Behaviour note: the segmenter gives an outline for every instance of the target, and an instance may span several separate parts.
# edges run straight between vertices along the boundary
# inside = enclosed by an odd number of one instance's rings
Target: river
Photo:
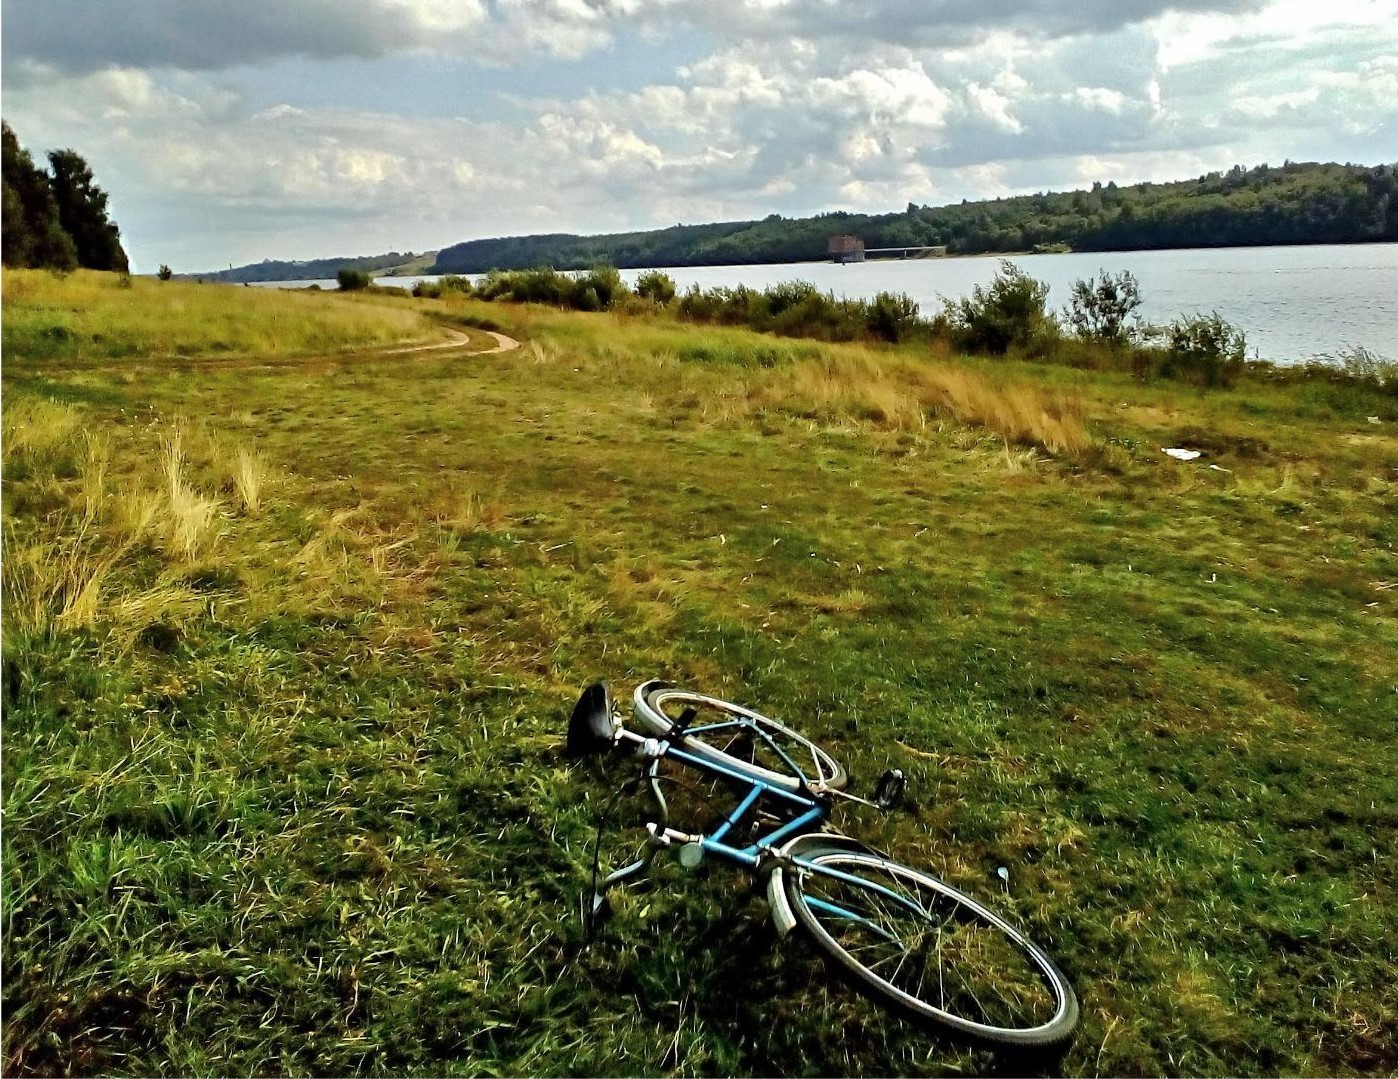
[[[1073,282],[1099,272],[1129,270],[1139,282],[1143,303],[1140,314],[1148,322],[1166,323],[1183,314],[1217,312],[1247,334],[1249,355],[1289,365],[1359,345],[1384,358],[1398,360],[1398,244],[1370,244],[1023,255],[1011,259],[1030,275],[1050,284],[1049,304],[1056,309],[1066,305]],[[906,293],[918,302],[925,317],[939,310],[944,299],[958,299],[992,280],[1000,261],[998,256],[871,261],[847,265],[824,262],[766,265],[663,268],[683,290],[694,283],[705,288],[743,284],[759,289],[784,281],[805,280],[843,297],[868,298],[882,291]],[[379,284],[409,287],[422,277],[380,278]],[[622,275],[630,283],[644,270],[626,270]],[[314,282],[283,282],[280,287],[304,286]],[[334,287],[334,281],[321,281],[321,287]]]

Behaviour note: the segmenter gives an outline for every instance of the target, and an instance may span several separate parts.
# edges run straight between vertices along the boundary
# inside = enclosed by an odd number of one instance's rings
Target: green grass
[[[321,297],[309,293],[247,288],[239,291],[184,282],[167,282],[85,271],[61,277],[44,270],[7,270],[4,276],[3,348],[9,362],[120,360],[138,361],[150,358],[240,356],[268,358],[429,340],[439,335],[429,320],[402,305],[341,296]]]
[[[396,301],[416,318],[490,319],[527,343],[517,352],[210,365],[50,363],[10,346],[10,327],[51,317],[11,292],[5,275],[4,1050],[9,1073],[210,1074],[782,1074],[986,1072],[996,1062],[872,1012],[793,939],[777,942],[759,894],[725,871],[661,866],[590,945],[577,924],[597,812],[628,768],[565,762],[560,741],[576,691],[601,676],[621,694],[660,675],[756,706],[800,727],[839,753],[863,791],[890,764],[909,773],[910,804],[893,815],[844,812],[847,829],[1006,906],[1061,963],[1082,995],[1083,1025],[1059,1068],[1070,1074],[1374,1074],[1394,1072],[1398,687],[1398,451],[1391,400],[1258,383],[1214,395],[1115,376],[684,328],[659,317],[567,314],[470,302]],[[1092,443],[1054,456],[945,386],[986,386],[1081,422]],[[171,494],[170,447],[179,429],[179,490],[217,506],[207,525]],[[237,465],[261,462],[259,506],[240,496]],[[1210,450],[1185,466],[1159,452],[1183,441]],[[301,298],[338,316],[345,297]],[[261,293],[203,287],[236,303]],[[145,333],[137,306],[124,333]]]

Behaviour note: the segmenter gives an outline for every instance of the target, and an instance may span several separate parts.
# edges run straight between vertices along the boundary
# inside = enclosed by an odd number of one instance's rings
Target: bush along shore
[[[3,707],[0,998],[5,1075],[979,1075],[1034,1068],[1070,1075],[1372,1075],[1398,1072],[1398,862],[1389,851],[1398,823],[1398,408],[1386,370],[1279,381],[1244,366],[1231,388],[1197,368],[1158,369],[1164,353],[1234,349],[1222,324],[1156,340],[1149,371],[1133,370],[1128,283],[1086,281],[1075,319],[1043,311],[1033,283],[1014,276],[887,339],[874,317],[793,288],[683,312],[662,276],[623,291],[612,273],[492,279],[490,301],[445,282],[436,298],[374,288],[287,292],[8,269],[3,280]],[[1045,947],[1078,990],[1082,1022],[1060,1060],[1000,1060],[878,1010],[834,976],[801,935],[773,932],[762,892],[730,872],[658,859],[645,885],[614,893],[614,919],[589,940],[578,913],[594,867],[630,859],[646,814],[639,799],[614,796],[636,763],[566,760],[563,731],[580,687],[603,677],[619,695],[656,676],[751,706],[806,732],[846,766],[860,795],[890,766],[905,771],[910,796],[896,812],[841,806],[842,829],[987,901]],[[444,327],[499,329],[521,348],[399,351]],[[710,792],[667,788],[675,809]]]
[[[455,295],[485,300],[541,304],[584,311],[666,308],[688,322],[748,328],[775,335],[832,341],[924,342],[936,354],[963,353],[1031,360],[1080,368],[1129,371],[1140,379],[1178,379],[1211,388],[1232,386],[1244,372],[1275,380],[1318,380],[1357,383],[1398,395],[1398,365],[1355,346],[1325,360],[1284,367],[1247,357],[1246,334],[1218,314],[1182,316],[1166,326],[1145,324],[1137,314],[1142,302],[1138,283],[1129,271],[1097,275],[1074,283],[1069,302],[1060,313],[1047,307],[1048,287],[1005,259],[989,286],[976,286],[969,297],[948,302],[930,318],[923,316],[917,303],[904,294],[880,293],[870,300],[838,298],[804,281],[787,282],[759,290],[740,285],[678,292],[675,282],[663,271],[646,271],[630,290],[614,267],[601,267],[569,274],[547,268],[523,271],[493,271],[477,284],[459,275],[414,285],[413,296],[433,298]],[[368,287],[368,275],[341,279],[341,288]]]

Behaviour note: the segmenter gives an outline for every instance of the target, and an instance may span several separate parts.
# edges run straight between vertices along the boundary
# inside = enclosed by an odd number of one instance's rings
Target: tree
[[[904,293],[879,292],[866,306],[869,330],[878,338],[895,343],[906,337],[918,325],[919,305]]]
[[[661,270],[651,270],[639,275],[636,282],[635,289],[636,294],[661,306],[666,305],[672,301],[676,294],[675,280]]]
[[[1049,285],[1031,277],[1009,260],[1003,260],[989,287],[974,286],[971,297],[955,301],[946,301],[944,316],[955,331],[958,345],[970,352],[1003,355],[1013,347],[1028,349],[1053,332],[1054,325],[1045,308]]]
[[[162,281],[169,281],[173,276],[173,272],[167,264],[162,264],[159,268],[157,276]]]
[[[366,289],[372,284],[373,279],[371,274],[367,271],[355,269],[351,267],[342,267],[337,273],[337,281],[340,291],[356,291]]]
[[[48,157],[52,172],[52,185],[60,222],[73,241],[80,265],[90,269],[125,272],[129,270],[127,257],[121,245],[118,227],[107,216],[108,195],[95,184],[91,169],[80,155],[71,149],[50,151]]]
[[[21,267],[50,267],[61,270],[70,270],[80,264],[75,245],[63,227],[48,176],[35,165],[28,151],[22,148],[8,123],[3,123],[3,249],[3,264]]]
[[[1098,277],[1078,280],[1074,283],[1069,306],[1065,310],[1066,319],[1079,336],[1086,339],[1094,338],[1113,345],[1125,344],[1131,339],[1132,329],[1127,321],[1142,304],[1137,281],[1129,271],[1123,271],[1115,276],[1100,270]]]

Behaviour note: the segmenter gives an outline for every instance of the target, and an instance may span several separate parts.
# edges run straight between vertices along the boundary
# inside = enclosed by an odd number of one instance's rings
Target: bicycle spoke
[[[1041,1030],[1052,1021],[1069,1030],[1076,1016],[1060,1009],[1061,996],[1046,972],[1018,935],[977,905],[923,875],[867,854],[829,852],[810,856],[812,868],[800,875],[801,911],[866,979],[873,979],[899,994],[897,999],[1005,1038],[1019,1031]]]

